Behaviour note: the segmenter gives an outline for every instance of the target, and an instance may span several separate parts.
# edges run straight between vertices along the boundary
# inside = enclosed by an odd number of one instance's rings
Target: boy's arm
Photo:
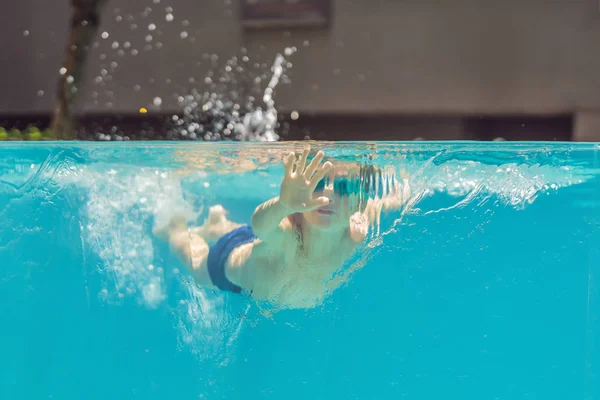
[[[276,197],[263,203],[256,208],[252,216],[251,222],[253,231],[257,237],[266,242],[272,241],[272,239],[290,227],[290,224],[286,217],[292,214],[289,210],[280,203],[279,197]]]
[[[320,165],[325,154],[318,152],[314,159],[306,166],[310,146],[306,146],[300,157],[296,160],[295,153],[291,153],[284,162],[285,172],[281,186],[280,195],[260,205],[255,211],[252,217],[252,228],[255,234],[263,241],[272,241],[282,232],[288,230],[291,226],[288,216],[295,213],[306,212],[320,208],[329,204],[329,199],[324,197],[313,198],[313,193],[317,184],[329,170],[332,166],[330,162]]]

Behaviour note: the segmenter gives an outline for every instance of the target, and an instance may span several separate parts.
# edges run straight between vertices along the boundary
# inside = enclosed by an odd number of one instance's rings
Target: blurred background
[[[600,141],[600,5],[597,0],[534,0],[512,1],[484,0],[102,0],[21,0],[3,2],[0,18],[0,89],[0,125],[7,129],[49,128],[63,89],[69,93],[78,139],[198,139],[241,138],[232,133],[237,123],[262,130],[260,122],[275,115],[280,139],[353,140],[548,140]],[[254,122],[242,117],[258,109],[261,113]],[[265,96],[272,86],[274,105]]]

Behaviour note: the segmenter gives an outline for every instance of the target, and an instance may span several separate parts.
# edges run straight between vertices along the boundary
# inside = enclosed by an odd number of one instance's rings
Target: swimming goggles
[[[341,196],[348,196],[352,194],[358,194],[362,192],[362,185],[359,179],[352,179],[352,180],[345,178],[338,178],[333,181],[333,188],[335,193]],[[315,191],[323,191],[325,187],[326,183],[325,177],[319,182],[315,188]]]

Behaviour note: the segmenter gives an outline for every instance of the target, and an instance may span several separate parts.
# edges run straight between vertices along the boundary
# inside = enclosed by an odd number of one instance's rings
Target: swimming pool
[[[167,247],[152,235],[152,227],[176,211],[200,221],[210,205],[220,203],[230,210],[229,218],[248,223],[255,206],[278,193],[283,171],[280,158],[298,144],[152,143],[103,144],[93,143],[7,143],[0,146],[0,399],[283,399],[594,399],[600,396],[598,338],[600,334],[598,284],[600,261],[600,146],[593,144],[539,143],[317,143],[327,156],[407,171],[412,191],[411,199],[401,210],[386,215],[351,262],[366,260],[365,266],[316,308],[274,312],[247,297],[198,289]]]

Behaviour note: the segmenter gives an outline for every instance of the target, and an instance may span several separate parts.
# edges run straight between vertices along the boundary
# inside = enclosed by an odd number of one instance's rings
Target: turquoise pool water
[[[367,264],[316,308],[269,313],[268,304],[257,304],[247,297],[197,289],[183,267],[151,233],[152,227],[176,211],[201,222],[210,204],[224,204],[233,220],[248,222],[255,206],[277,194],[283,171],[278,160],[296,144],[129,143],[125,144],[0,144],[0,399],[6,399],[352,399],[600,399],[599,307],[600,229],[600,147],[594,144],[356,143],[318,143],[328,156],[407,171],[413,195],[405,207],[384,217],[365,245],[345,266],[364,259]]]

